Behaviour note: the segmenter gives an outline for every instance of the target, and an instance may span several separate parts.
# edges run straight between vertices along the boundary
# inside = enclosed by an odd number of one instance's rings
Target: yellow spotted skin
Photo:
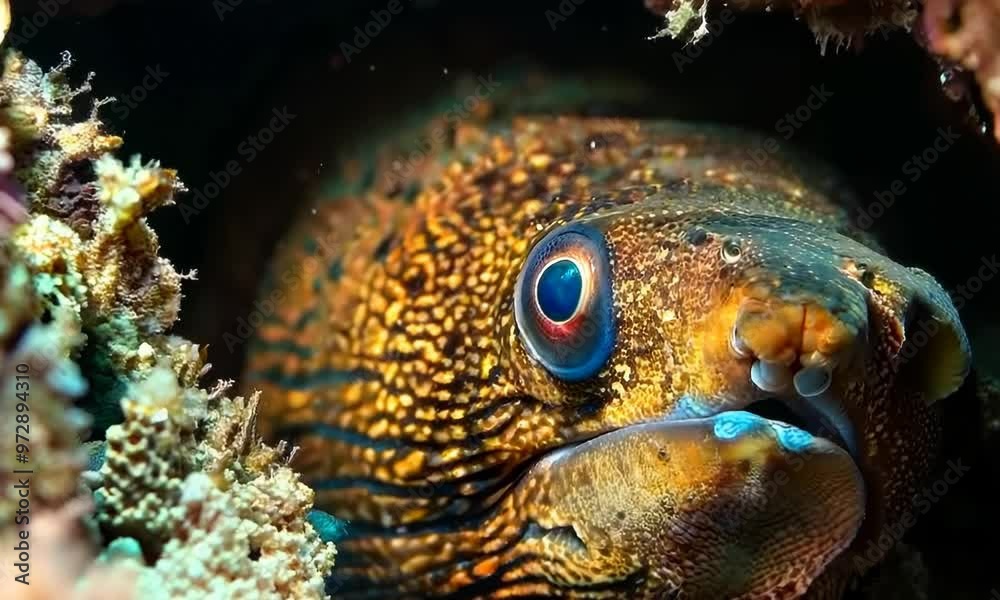
[[[341,541],[336,590],[342,597],[794,598],[806,594],[834,598],[857,570],[850,558],[905,509],[937,457],[937,400],[957,388],[968,368],[968,342],[947,295],[929,275],[891,262],[847,223],[836,178],[822,167],[778,151],[760,165],[752,160],[753,137],[729,130],[676,122],[522,117],[504,124],[460,126],[439,159],[401,177],[382,160],[371,185],[342,193],[305,215],[281,247],[262,298],[276,308],[255,334],[246,385],[263,390],[262,429],[299,445],[296,464],[317,492],[317,506],[349,522],[347,539]],[[557,379],[527,351],[512,310],[516,280],[533,245],[548,233],[577,222],[602,232],[610,256],[616,339],[609,359],[596,374],[576,383]],[[720,438],[720,416],[768,396],[751,383],[751,359],[734,351],[730,337],[735,328],[755,357],[785,364],[824,356],[836,360],[824,414],[855,442],[854,457],[819,438],[805,449],[790,449],[767,424],[734,441]],[[762,513],[722,527],[778,471],[788,474],[779,494],[764,495]],[[934,332],[911,350],[915,323],[932,323]],[[805,456],[802,470],[787,467]]]

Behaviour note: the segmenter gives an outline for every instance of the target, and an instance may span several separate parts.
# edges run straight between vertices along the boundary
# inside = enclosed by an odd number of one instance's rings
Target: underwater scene
[[[1000,600],[1000,0],[0,0],[0,597],[4,600],[391,599]]]

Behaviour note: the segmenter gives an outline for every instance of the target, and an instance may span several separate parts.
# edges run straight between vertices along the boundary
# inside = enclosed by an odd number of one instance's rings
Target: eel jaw
[[[564,585],[607,585],[614,580],[627,581],[639,571],[640,587],[621,591],[644,597],[661,597],[676,593],[692,598],[794,598],[802,595],[826,566],[852,543],[864,517],[864,480],[850,456],[838,446],[799,429],[738,410],[700,419],[646,422],[625,427],[547,454],[531,470],[516,490],[533,534],[522,542],[527,553],[540,553],[555,566]]]

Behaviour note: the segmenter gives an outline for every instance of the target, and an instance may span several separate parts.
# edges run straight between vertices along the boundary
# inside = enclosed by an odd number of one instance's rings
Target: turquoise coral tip
[[[346,523],[325,512],[317,510],[312,510],[307,514],[307,519],[314,528],[321,539],[325,542],[338,542],[346,533]]]

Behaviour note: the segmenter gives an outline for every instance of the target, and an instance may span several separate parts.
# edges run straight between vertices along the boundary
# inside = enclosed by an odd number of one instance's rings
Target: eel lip
[[[625,556],[650,568],[675,570],[671,578],[685,597],[798,598],[831,562],[852,544],[864,518],[866,505],[865,483],[857,464],[841,446],[783,422],[738,410],[699,418],[648,421],[629,425],[551,452],[536,463],[520,486],[523,491],[545,489],[544,525],[550,532],[546,542],[560,546],[563,557],[586,564],[601,563],[610,552],[609,564]],[[677,562],[677,556],[696,556],[698,560]],[[767,596],[777,589],[786,590],[789,595]],[[572,529],[572,537],[559,533]]]
[[[838,398],[834,387],[830,386],[819,393],[806,397],[784,391],[751,398],[735,398],[707,399],[691,395],[682,396],[676,407],[666,415],[653,418],[648,421],[673,421],[713,417],[728,411],[746,411],[770,420],[799,428],[813,435],[830,441],[847,451],[857,464],[861,464],[860,442],[857,428],[845,409],[844,403]]]
[[[752,403],[742,409],[765,418],[799,428],[817,437],[827,439],[847,451],[857,464],[861,462],[857,432],[853,423],[844,412],[842,404],[828,391],[809,398],[769,397]]]

